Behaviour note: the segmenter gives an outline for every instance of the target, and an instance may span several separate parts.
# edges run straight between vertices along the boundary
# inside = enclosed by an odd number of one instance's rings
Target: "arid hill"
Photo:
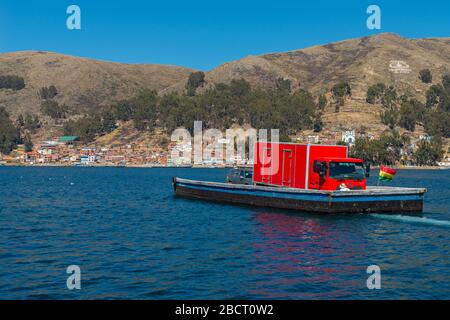
[[[191,69],[174,66],[143,64],[127,64],[108,62],[70,56],[54,53],[38,51],[24,51],[0,55],[0,75],[18,75],[25,79],[26,87],[21,91],[0,90],[0,105],[4,106],[13,114],[22,113],[28,111],[34,113],[38,111],[41,102],[38,93],[39,88],[55,85],[58,91],[56,101],[75,107],[90,108],[109,103],[116,100],[131,97],[143,88],[151,88],[159,91],[187,77],[192,71]]]
[[[219,83],[227,83],[234,79],[244,78],[256,87],[271,87],[278,78],[291,79],[294,89],[301,87],[317,94],[328,90],[338,81],[348,81],[352,88],[354,98],[364,99],[367,87],[378,82],[395,85],[398,91],[422,97],[428,86],[420,81],[417,74],[424,68],[430,69],[436,83],[440,80],[442,74],[450,72],[450,38],[434,39],[406,39],[394,34],[382,34],[373,36],[349,40],[281,53],[272,53],[259,56],[249,56],[239,60],[226,63],[206,73],[207,86]],[[188,68],[162,65],[113,63],[46,52],[26,51],[0,55],[0,75],[14,74],[25,78],[26,86],[22,91],[0,90],[0,105],[4,105],[13,114],[26,111],[37,112],[40,102],[37,92],[41,87],[55,85],[59,93],[56,99],[60,103],[88,108],[107,104],[116,100],[130,97],[142,88],[151,88],[163,93],[174,90],[183,91],[187,78],[193,70]]]
[[[239,60],[226,63],[206,73],[207,85],[198,91],[219,83],[227,83],[234,79],[244,78],[254,87],[271,88],[279,78],[290,79],[294,90],[300,88],[309,90],[316,94],[328,92],[333,85],[341,81],[349,81],[352,91],[352,96],[341,109],[340,113],[335,113],[332,106],[327,107],[323,115],[324,124],[323,133],[327,133],[364,127],[371,133],[380,133],[388,129],[380,120],[381,105],[368,105],[365,100],[367,88],[375,83],[382,82],[388,85],[394,85],[398,93],[407,93],[422,100],[431,84],[425,84],[418,78],[421,69],[430,69],[434,84],[439,83],[443,74],[450,73],[450,38],[430,39],[407,39],[394,34],[381,34],[372,36],[344,41],[281,53],[272,53],[259,56],[249,56]],[[0,106],[4,106],[14,116],[27,111],[38,113],[41,102],[38,92],[39,88],[55,85],[58,91],[55,101],[71,106],[89,109],[108,104],[117,100],[131,97],[144,88],[150,88],[162,93],[173,91],[184,91],[188,76],[194,70],[182,67],[159,65],[113,63],[46,52],[27,51],[4,54],[0,54],[0,75],[16,75],[25,78],[26,87],[18,92],[8,89],[0,89]],[[44,127],[40,130],[42,136],[56,135],[61,129],[61,125],[52,125],[52,121],[44,121]],[[417,135],[424,131],[420,126],[415,130]],[[123,136],[125,131],[120,131]]]
[[[271,87],[278,78],[290,79],[295,87],[299,87],[310,90],[315,93],[326,91],[339,81],[349,81],[355,97],[364,98],[368,86],[380,82],[387,84],[393,84],[400,91],[407,92],[413,95],[422,95],[428,86],[423,84],[418,77],[419,71],[426,68],[430,69],[433,74],[435,82],[439,82],[442,74],[450,72],[450,38],[440,39],[407,39],[394,34],[387,33],[373,36],[349,40],[298,50],[280,53],[272,53],[259,56],[249,56],[237,61],[226,63],[207,73],[206,78],[209,85],[222,82],[226,83],[236,78],[244,78],[254,86]],[[181,90],[184,86],[185,82],[181,82],[168,90]]]

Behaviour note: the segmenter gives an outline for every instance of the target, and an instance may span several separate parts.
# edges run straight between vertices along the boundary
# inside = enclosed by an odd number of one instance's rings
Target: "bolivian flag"
[[[382,166],[380,168],[379,176],[379,180],[382,181],[392,181],[396,173],[396,170],[394,169]]]

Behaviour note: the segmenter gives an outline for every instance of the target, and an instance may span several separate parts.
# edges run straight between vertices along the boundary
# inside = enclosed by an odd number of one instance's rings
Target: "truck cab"
[[[364,160],[352,158],[318,158],[313,160],[313,164],[310,168],[309,177],[309,189],[328,190],[366,190],[366,178],[368,175],[368,171],[366,171],[363,161]]]

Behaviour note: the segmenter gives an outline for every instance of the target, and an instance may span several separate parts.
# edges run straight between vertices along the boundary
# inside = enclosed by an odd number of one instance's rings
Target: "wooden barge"
[[[254,150],[255,162],[251,171],[240,169],[233,170],[227,178],[228,183],[197,181],[177,178],[173,178],[173,186],[176,195],[199,199],[239,204],[295,210],[309,212],[332,213],[410,213],[423,211],[423,199],[427,189],[421,188],[409,188],[374,186],[367,186],[367,178],[370,174],[370,166],[365,165],[362,159],[349,158],[347,146],[341,146],[283,143],[256,142]]]
[[[423,188],[379,187],[369,187],[365,190],[336,191],[320,190],[309,190],[293,188],[250,185],[242,185],[226,183],[199,181],[177,178],[173,178],[173,187],[176,195],[185,197],[226,203],[288,209],[306,212],[329,213],[414,213],[423,211],[423,199],[427,189]]]

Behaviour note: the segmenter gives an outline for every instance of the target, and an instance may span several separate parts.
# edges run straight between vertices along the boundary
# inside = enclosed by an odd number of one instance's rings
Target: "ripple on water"
[[[343,215],[323,216],[257,208],[232,206],[174,198],[171,182],[173,176],[222,182],[227,171],[200,169],[145,169],[123,170],[115,168],[1,168],[3,201],[0,205],[0,287],[2,298],[33,299],[222,299],[328,299],[439,298],[450,299],[450,237],[447,226],[450,216],[448,201],[450,197],[450,171],[400,171],[394,182],[400,186],[420,186],[428,188],[425,207],[426,211],[423,217]],[[372,264],[378,264],[382,271],[382,290],[375,293],[366,289],[366,267]],[[82,274],[82,290],[76,293],[66,290],[67,265],[79,264]],[[376,177],[371,177],[371,184],[375,183]]]

